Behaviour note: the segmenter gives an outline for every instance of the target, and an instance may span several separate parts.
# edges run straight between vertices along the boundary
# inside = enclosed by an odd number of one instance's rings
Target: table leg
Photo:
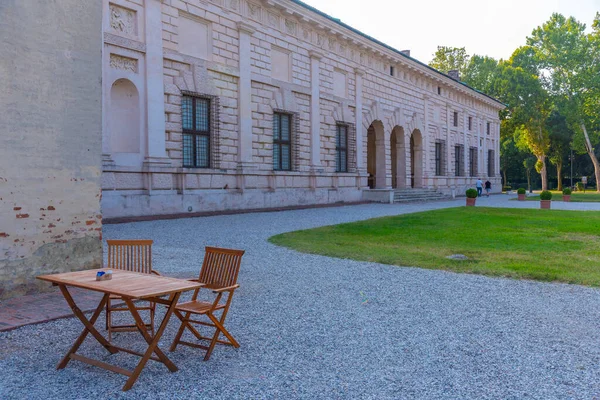
[[[148,348],[144,355],[123,387],[123,391],[129,390],[134,384],[143,369],[153,353],[168,367],[171,372],[179,370],[175,365],[158,347],[158,343],[165,329],[179,299],[181,293],[176,293],[170,296],[167,310],[159,328],[153,337],[149,335],[145,324],[138,312],[132,300],[123,296],[123,299],[127,305],[136,323],[138,329],[148,344]]]
[[[58,364],[56,369],[61,369],[65,368],[71,359],[71,355],[75,353],[84,341],[88,334],[91,333],[101,345],[102,345],[112,354],[119,352],[93,327],[103,309],[110,295],[105,294],[99,304],[89,321],[85,316],[85,315],[77,306],[65,285],[59,285],[61,291],[74,314],[84,325],[84,329],[72,347]]]

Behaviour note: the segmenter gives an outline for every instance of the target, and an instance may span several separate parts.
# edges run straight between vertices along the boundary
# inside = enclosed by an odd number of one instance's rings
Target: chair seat
[[[176,310],[184,312],[188,312],[196,314],[204,314],[208,312],[214,304],[212,302],[196,301],[191,301],[189,302],[181,303],[176,306]],[[225,304],[220,304],[214,309],[217,310],[225,308]]]

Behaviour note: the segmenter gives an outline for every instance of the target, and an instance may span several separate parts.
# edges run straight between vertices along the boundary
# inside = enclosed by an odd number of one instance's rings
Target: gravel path
[[[359,398],[364,399],[437,398],[509,399],[600,398],[600,291],[579,286],[521,281],[390,266],[302,254],[269,244],[265,239],[282,232],[380,216],[462,205],[462,200],[408,205],[370,205],[147,222],[104,226],[105,238],[153,238],[156,268],[167,275],[197,275],[205,244],[247,249],[239,279],[242,288],[236,293],[227,326],[242,345],[240,349],[218,346],[209,362],[202,362],[202,351],[184,347],[169,355],[181,370],[173,375],[160,364],[151,363],[130,392],[119,392],[125,377],[75,362],[64,370],[56,372],[55,365],[81,330],[80,323],[72,318],[0,333],[0,399],[138,398],[142,399],[199,398],[246,399],[324,399]],[[83,353],[131,368],[136,358],[119,354],[109,357],[88,339],[84,345]],[[538,203],[520,203],[497,196],[479,201],[477,205],[529,207]],[[138,334],[117,334],[117,343],[136,347]],[[167,349],[177,326],[174,319],[162,339],[162,347]]]

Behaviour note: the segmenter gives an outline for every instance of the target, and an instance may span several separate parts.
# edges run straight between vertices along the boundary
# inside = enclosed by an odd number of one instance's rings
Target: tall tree
[[[523,166],[525,167],[528,185],[528,190],[530,193],[532,192],[531,177],[532,172],[536,165],[536,158],[532,156],[528,156],[523,162]]]
[[[550,104],[549,99],[538,77],[520,67],[513,67],[510,62],[504,62],[500,65],[502,71],[496,84],[502,99],[507,103],[509,112],[504,122],[505,131],[513,132],[517,146],[521,149],[531,151],[537,158],[536,170],[540,173],[542,181],[542,190],[548,190],[546,160],[550,145],[550,141],[546,121],[550,113]]]
[[[565,117],[555,110],[550,116],[547,121],[547,128],[549,132],[549,136],[551,145],[548,157],[551,163],[555,165],[557,170],[557,190],[563,190],[562,174],[564,162],[568,157],[570,152],[573,133],[568,125]]]
[[[461,76],[463,82],[474,88],[492,96],[498,96],[495,85],[499,72],[498,61],[491,57],[485,56],[473,55],[470,60],[464,72]]]
[[[600,193],[600,163],[595,153],[594,145],[598,136],[589,133],[587,128],[593,126],[598,118],[600,100],[600,13],[596,16],[591,34],[586,34],[586,26],[572,17],[567,19],[562,14],[553,14],[551,18],[540,27],[536,28],[527,39],[527,44],[535,49],[536,58],[539,62],[541,75],[546,88],[554,97],[555,102],[572,126],[577,127],[582,134],[584,147],[594,166],[597,189]]]
[[[464,47],[460,48],[442,46],[438,46],[437,50],[429,64],[432,67],[437,69],[442,72],[447,73],[452,70],[458,70],[461,77],[464,75],[469,64],[470,56],[466,53],[466,49]]]

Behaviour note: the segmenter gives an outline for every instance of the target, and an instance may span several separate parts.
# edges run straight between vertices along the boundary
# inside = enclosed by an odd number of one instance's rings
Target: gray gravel
[[[55,371],[55,366],[82,328],[76,319],[59,320],[0,334],[0,399],[138,398],[143,399],[198,398],[248,399],[277,398],[333,399],[344,398],[386,399],[411,398],[535,399],[600,397],[600,291],[572,285],[538,283],[391,266],[302,254],[269,244],[265,239],[281,232],[393,214],[462,205],[464,200],[408,205],[372,205],[149,222],[104,226],[105,238],[154,238],[155,267],[165,274],[194,276],[198,273],[205,244],[247,249],[239,279],[242,288],[236,293],[227,326],[241,344],[241,349],[219,346],[209,362],[202,362],[203,351],[182,347],[169,355],[181,370],[173,375],[161,364],[152,363],[144,371],[131,392],[121,393],[125,377],[73,361],[65,370]],[[109,356],[95,343],[87,339],[82,353],[132,368],[137,358],[120,354]],[[495,206],[528,206],[496,196],[477,203]],[[126,333],[117,336],[118,343],[135,347],[141,338],[136,334]],[[178,325],[172,321],[161,343],[167,349]]]

